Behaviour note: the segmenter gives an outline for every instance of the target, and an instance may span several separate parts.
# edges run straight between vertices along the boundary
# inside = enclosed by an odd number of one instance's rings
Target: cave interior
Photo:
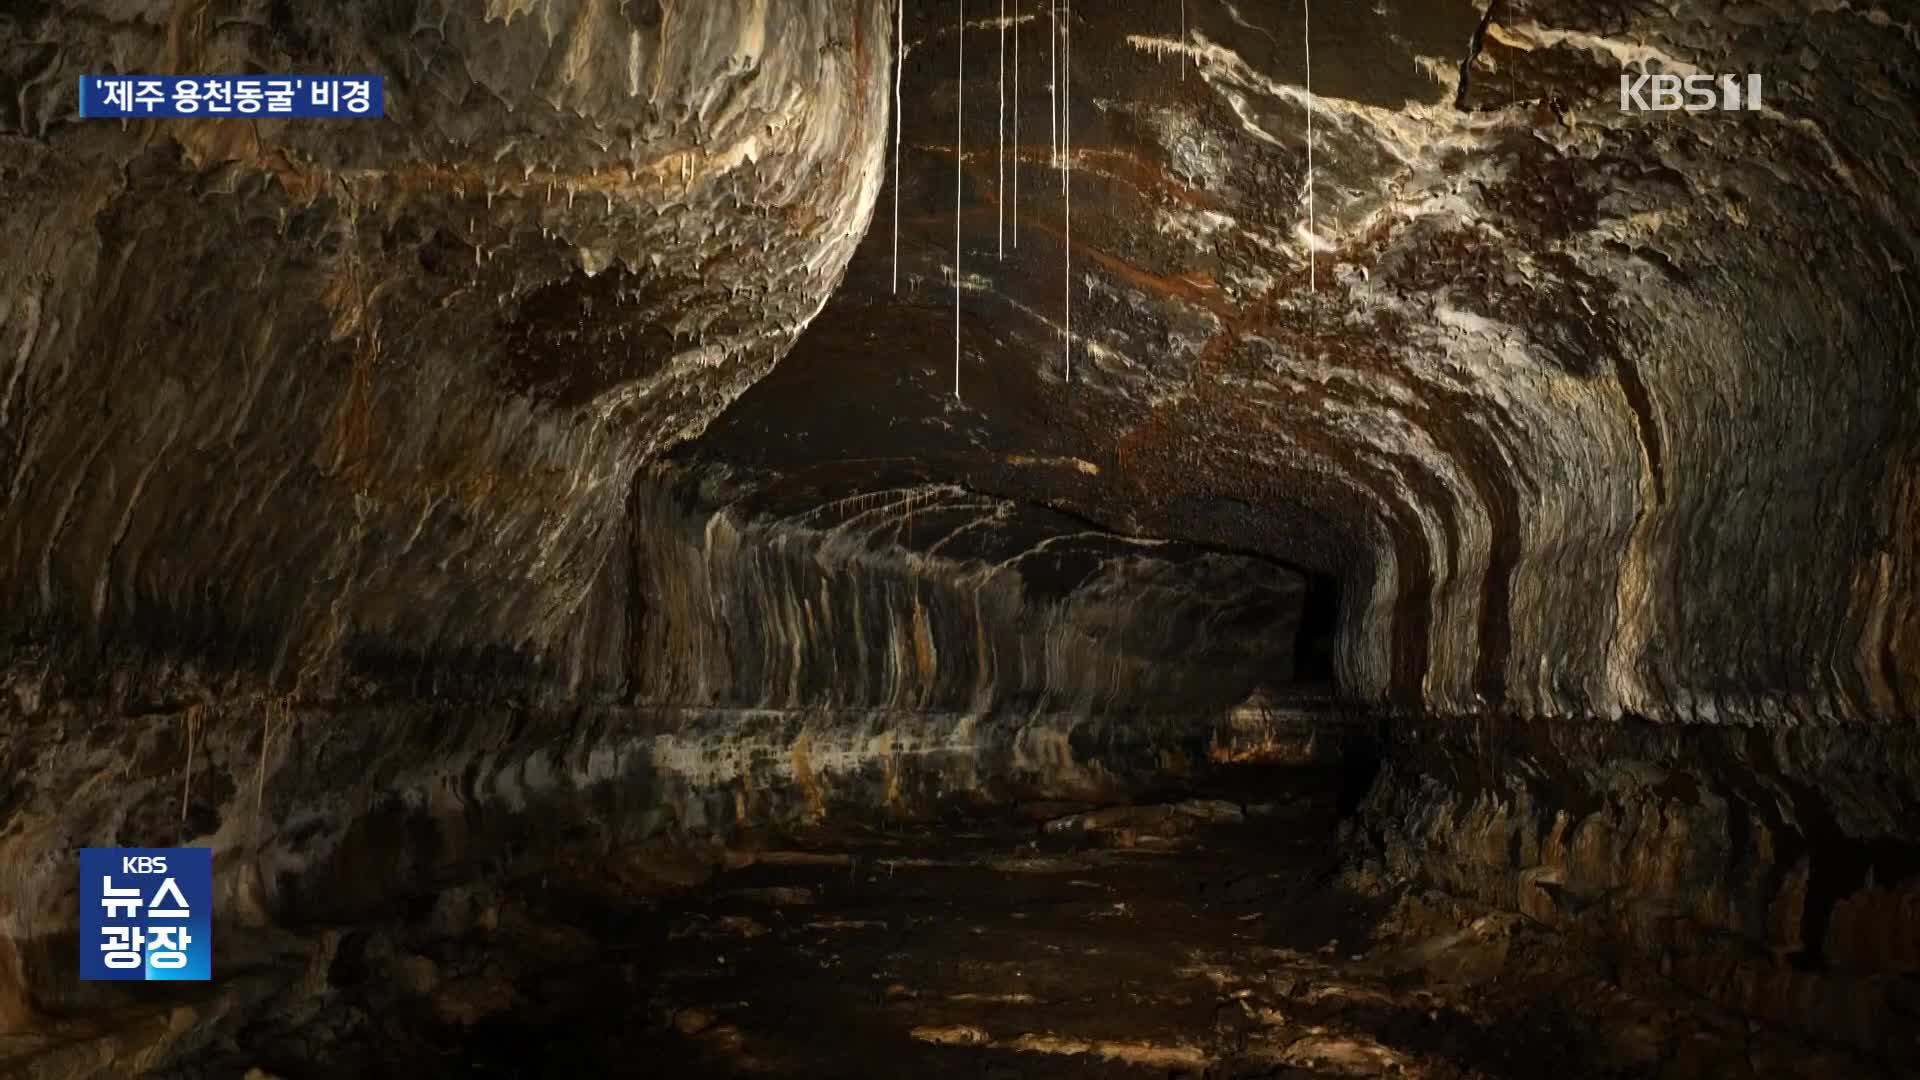
[[[34,1078],[415,1076],[1170,1077],[1901,1076],[1920,1067],[1920,252],[1920,5],[1911,0],[1299,0],[23,0],[0,11],[0,1073]],[[80,848],[210,848],[213,977],[158,986],[82,979]],[[80,119],[81,75],[377,72],[384,117]],[[1649,110],[1627,88],[1665,74],[1759,74],[1765,93],[1734,108]]]

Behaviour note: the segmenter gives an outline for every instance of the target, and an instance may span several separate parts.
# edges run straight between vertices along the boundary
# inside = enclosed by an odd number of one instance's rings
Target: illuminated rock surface
[[[460,1053],[485,1059],[484,1016],[542,1017],[531,969],[434,974],[445,958],[328,968],[366,927],[422,950],[448,937],[421,920],[450,889],[514,890],[598,859],[605,892],[786,830],[831,828],[966,813],[1004,829],[1009,803],[1120,804],[1223,793],[1241,807],[1311,789],[1323,831],[1277,823],[1274,859],[1311,832],[1361,906],[1329,935],[1416,933],[1383,913],[1438,888],[1469,922],[1529,916],[1528,945],[1597,963],[1620,995],[1693,994],[1715,1033],[1743,1016],[1903,1067],[1918,1059],[1911,982],[1919,974],[1920,454],[1915,312],[1920,13],[1912,4],[1349,4],[1313,10],[1311,99],[1298,6],[1081,0],[1064,96],[1051,93],[1046,8],[969,3],[962,117],[954,4],[908,3],[896,188],[893,9],[861,0],[429,0],[331,5],[90,2],[0,11],[0,944],[0,1061],[51,1076],[160,1065],[297,1069],[262,1048],[369,985],[412,985]],[[76,846],[213,845],[225,978],[185,1016],[114,1028],[120,997],[74,980]],[[383,71],[387,121],[75,121],[78,74],[169,71]],[[1089,1067],[1220,1070],[1237,1059],[1220,1044],[906,1011],[894,1017],[977,1076],[982,1055],[1043,1053]],[[1765,74],[1761,112],[1623,113],[1619,69],[1653,59],[1678,72]],[[1525,1066],[1380,1026],[1339,1053],[1473,1075],[1528,1075]],[[1612,1049],[1634,1042],[1634,1011],[1547,989],[1537,957],[1489,978],[1591,1022]],[[690,1035],[648,1007],[632,1015],[667,1043],[731,1027],[752,1061],[756,1028],[722,1010]],[[1339,906],[1330,870],[1305,893],[1236,910],[1260,933],[1287,904]],[[1210,875],[1264,850],[1253,826],[1196,857]],[[1652,1067],[1585,1042],[1557,1071]],[[1200,1056],[1115,1064],[1097,1050],[1115,1040]],[[1198,907],[1194,947],[1235,940]],[[1645,1043],[1677,1070],[1685,1033]],[[583,913],[540,916],[611,943]]]

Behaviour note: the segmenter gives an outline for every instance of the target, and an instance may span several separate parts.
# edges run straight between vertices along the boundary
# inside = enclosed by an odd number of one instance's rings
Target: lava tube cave
[[[1062,0],[22,0],[0,12],[0,1074],[38,1080],[422,1077],[1850,1077],[1920,1072],[1920,147],[1920,5],[1907,1],[1644,4]]]

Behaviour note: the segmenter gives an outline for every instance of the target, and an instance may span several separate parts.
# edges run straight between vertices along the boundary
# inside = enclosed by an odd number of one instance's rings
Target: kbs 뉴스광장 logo
[[[87,848],[81,850],[80,871],[81,899],[80,971],[81,980],[162,981],[208,980],[211,976],[211,848]]]

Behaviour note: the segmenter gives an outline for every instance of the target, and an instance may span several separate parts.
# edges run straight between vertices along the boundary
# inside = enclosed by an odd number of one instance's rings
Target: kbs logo
[[[85,849],[80,852],[81,917],[80,976],[82,980],[178,981],[211,978],[211,850],[206,848],[143,849]]]
[[[1762,109],[1763,79],[1760,74],[1716,76],[1701,74],[1683,76],[1661,71],[1622,71],[1620,87],[1620,107],[1622,111],[1682,111],[1695,113],[1714,111],[1758,111]]]

